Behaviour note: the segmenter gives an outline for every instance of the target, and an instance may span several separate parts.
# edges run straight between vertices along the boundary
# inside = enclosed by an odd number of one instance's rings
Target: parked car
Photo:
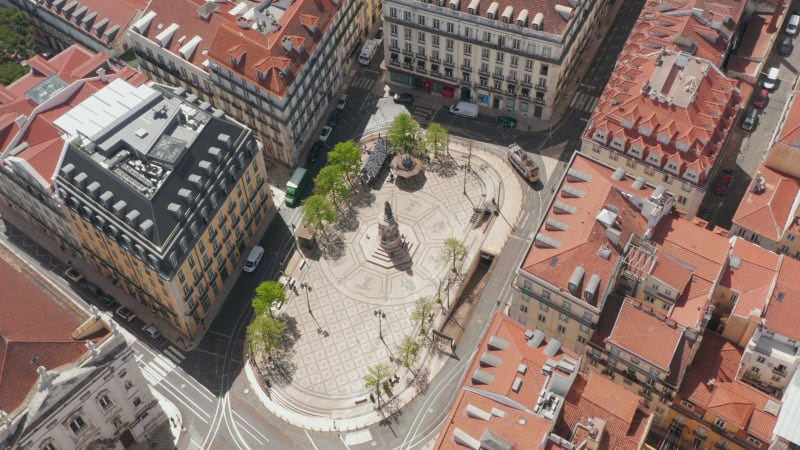
[[[788,37],[784,37],[779,45],[778,52],[780,55],[785,57],[790,56],[793,50],[793,45],[792,38]]]
[[[380,27],[376,33],[375,37],[374,39],[378,41],[379,45],[382,45],[383,33],[383,27]]]
[[[146,324],[142,329],[143,332],[152,339],[154,340],[158,338],[161,334],[160,332],[154,325],[150,324]]]
[[[795,36],[798,32],[798,28],[800,25],[800,15],[797,11],[793,11],[787,22],[785,29],[786,36]]]
[[[334,110],[329,117],[327,125],[332,128],[333,128],[337,125],[340,113],[339,110]]]
[[[763,109],[767,105],[769,97],[769,92],[765,89],[761,89],[757,94],[753,102],[753,107],[759,109]]]
[[[731,174],[723,174],[720,178],[714,190],[715,195],[725,196],[727,192],[732,181],[733,177]]]
[[[496,123],[502,127],[512,128],[512,129],[516,127],[517,125],[517,119],[507,116],[500,116],[496,118]]]
[[[113,310],[114,310],[120,306],[119,304],[112,296],[108,295],[103,295],[98,298],[98,299],[106,309]]]
[[[333,130],[331,126],[327,126],[323,127],[320,133],[319,141],[322,142],[326,142]]]
[[[336,108],[336,109],[340,110],[344,110],[349,100],[349,97],[346,93],[339,98]]]
[[[313,164],[318,158],[322,145],[322,143],[318,141],[314,143],[309,151],[307,159],[307,163],[309,164]]]
[[[127,322],[130,322],[137,318],[136,317],[135,313],[134,313],[126,307],[125,306],[121,306],[116,310],[116,314]]]
[[[399,104],[410,104],[414,102],[414,95],[409,93],[396,93],[393,95],[393,99],[394,103]]]
[[[747,131],[751,131],[755,129],[758,119],[758,111],[755,107],[750,107],[747,111],[744,117],[742,124],[742,128]]]
[[[68,280],[74,282],[74,283],[78,283],[83,280],[83,278],[82,274],[75,269],[71,267],[70,267],[65,270],[64,275]]]
[[[777,88],[779,80],[779,68],[775,67],[771,67],[768,71],[763,80],[762,84],[763,88],[764,88],[770,91],[774,91]]]

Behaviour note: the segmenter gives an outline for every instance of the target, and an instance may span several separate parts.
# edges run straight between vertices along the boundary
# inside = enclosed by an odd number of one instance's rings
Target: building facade
[[[125,32],[132,22],[138,18],[148,2],[147,0],[120,0],[111,2],[92,0],[44,0],[40,1],[18,0],[7,0],[28,14],[34,27],[37,46],[43,51],[59,52],[76,43],[99,53],[105,53],[111,56],[119,56],[130,49],[130,42]]]
[[[0,318],[0,338],[4,343],[0,353],[0,365],[3,369],[0,385],[0,447],[26,449],[58,449],[87,448],[120,449],[129,447],[135,443],[147,445],[147,435],[167,423],[167,418],[138,366],[128,338],[108,319],[95,314],[86,314],[68,300],[52,298],[28,277],[36,275],[19,273],[15,267],[24,266],[21,261],[13,261],[14,265],[4,259],[0,263],[0,281],[7,290],[0,300],[0,307],[5,312]]]
[[[572,98],[561,91],[569,79],[582,76],[578,70],[579,62],[594,57],[586,52],[590,42],[598,37],[598,27],[604,21],[611,21],[622,2],[610,0],[595,2],[540,0],[530,4],[513,1],[503,3],[475,0],[438,0],[430,1],[390,0],[384,3],[385,63],[392,81],[412,87],[417,87],[446,98],[475,102],[487,112],[546,120],[550,120],[557,108]]]
[[[225,300],[222,292],[230,286],[252,243],[257,229],[272,207],[265,166],[257,142],[247,128],[225,117],[221,111],[188,101],[180,88],[172,92],[143,85],[135,87],[121,80],[116,80],[56,119],[55,123],[65,130],[67,145],[59,162],[55,178],[56,189],[67,210],[67,217],[82,247],[84,257],[95,269],[167,321],[189,340],[201,333],[213,318],[210,312],[212,305]]]

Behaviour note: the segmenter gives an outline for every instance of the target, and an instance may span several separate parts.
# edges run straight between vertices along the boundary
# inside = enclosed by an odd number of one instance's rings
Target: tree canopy
[[[343,177],[344,175],[342,168],[338,166],[328,165],[320,170],[314,180],[315,185],[314,190],[315,194],[319,194],[328,197],[329,196],[333,202],[337,207],[340,201],[349,197],[350,190]]]
[[[467,253],[466,247],[461,241],[456,238],[448,238],[445,242],[442,251],[442,259],[452,262],[452,271],[457,273],[457,262],[465,257]]]
[[[328,155],[329,165],[338,166],[349,179],[359,173],[361,164],[361,156],[359,146],[352,140],[337,143],[332,151]]]
[[[318,231],[324,231],[325,225],[336,220],[337,214],[335,209],[327,199],[322,194],[315,194],[304,200],[302,204],[302,209],[304,213],[305,223],[311,228]]]
[[[447,146],[449,133],[447,129],[439,123],[433,122],[428,127],[424,135],[424,142],[428,150],[436,156],[442,150],[448,150]]]
[[[269,315],[261,314],[256,317],[247,328],[247,336],[253,350],[257,352],[262,352],[268,354],[274,350],[283,349],[283,340],[287,325],[286,323]]]
[[[265,313],[270,316],[272,316],[272,307],[285,303],[287,299],[283,286],[277,281],[263,281],[255,290],[255,295],[252,300],[252,305],[256,316],[260,316]]]
[[[404,113],[397,116],[393,121],[388,132],[388,138],[394,148],[401,153],[412,153],[417,146],[420,129],[419,123],[415,121],[409,113]]]
[[[7,85],[28,73],[29,69],[20,63],[33,55],[33,28],[24,13],[15,7],[2,7],[0,11],[0,84]]]

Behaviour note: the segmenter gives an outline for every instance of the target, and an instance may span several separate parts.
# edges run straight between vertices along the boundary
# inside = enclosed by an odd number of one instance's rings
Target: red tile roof
[[[642,163],[661,169],[674,165],[681,181],[695,184],[702,187],[706,185],[708,176],[714,166],[733,127],[742,99],[738,81],[728,78],[715,66],[704,59],[647,47],[646,42],[631,38],[626,43],[608,82],[592,114],[591,121],[584,132],[583,139],[612,149],[611,142],[618,142],[626,153],[638,144]],[[697,176],[696,181],[683,176],[690,170]]]
[[[781,267],[764,315],[765,327],[769,330],[800,342],[800,328],[798,324],[800,320],[800,279],[798,275],[800,271],[800,261],[783,256]]]
[[[68,12],[66,7],[73,2],[68,0],[61,3],[61,8],[57,8],[52,0],[39,1],[40,7],[61,18],[75,28],[80,30],[85,34],[89,34],[95,39],[105,40],[105,35],[115,27],[119,27],[110,42],[114,41],[125,33],[130,23],[136,18],[138,13],[147,6],[148,0],[117,0],[112,2],[105,0],[78,0],[76,7]],[[87,8],[79,20],[75,15],[77,12],[81,11],[84,7]],[[91,21],[86,20],[96,13],[95,18]]]
[[[781,240],[785,230],[791,225],[797,212],[796,202],[800,191],[800,181],[793,177],[785,175],[766,166],[762,165],[744,195],[733,217],[733,223],[740,227],[751,231],[766,238],[777,242]],[[756,189],[757,186],[763,186],[763,189]]]
[[[579,366],[579,356],[563,349],[552,358],[543,354],[544,346],[533,348],[527,344],[526,327],[498,311],[493,319],[475,357],[472,361],[444,427],[439,434],[434,448],[439,449],[463,448],[454,440],[455,429],[459,430],[478,440],[487,430],[520,447],[539,446],[554,427],[553,421],[522,409],[508,407],[493,398],[504,397],[532,411],[536,411],[540,394],[547,384],[549,377],[541,370],[549,360],[570,362]],[[466,409],[470,404],[490,413],[494,407],[500,410],[506,415],[493,415],[487,421],[467,415]],[[472,378],[474,372],[479,369],[493,378],[489,384],[475,383]],[[500,359],[500,363],[495,367],[481,363],[484,352]],[[507,342],[507,348],[492,350],[488,342],[493,338],[500,338]],[[512,387],[516,378],[523,380],[518,393]],[[525,373],[521,374],[518,369],[522,363],[527,367]]]
[[[731,314],[747,318],[754,314],[755,309],[760,312],[754,315],[760,320],[761,313],[765,310],[767,300],[772,287],[772,282],[776,278],[780,265],[780,256],[739,237],[734,236],[731,241],[731,257],[738,259],[738,268],[729,263],[719,284],[726,287],[737,293],[738,297],[732,310]]]
[[[607,340],[608,344],[616,347],[645,361],[650,365],[660,368],[664,373],[668,372],[682,340],[684,328],[673,321],[668,321],[666,315],[659,315],[650,308],[630,300],[626,300],[622,306],[611,334]]]
[[[663,48],[674,51],[683,51],[711,61],[719,67],[731,39],[735,34],[737,25],[744,11],[745,1],[721,0],[712,1],[698,0],[670,0],[668,1],[647,1],[629,37],[640,42],[642,47],[653,49]]]
[[[613,170],[594,161],[580,153],[576,153],[570,168],[590,177],[590,181],[584,181],[569,175],[565,177],[532,246],[524,260],[521,269],[559,287],[567,288],[570,277],[577,266],[585,268],[584,287],[592,275],[597,273],[602,279],[597,293],[591,303],[597,305],[608,285],[622,248],[633,233],[643,235],[647,227],[647,222],[638,209],[622,192],[631,193],[646,199],[654,192],[648,185],[639,190],[631,186],[633,179],[628,176],[619,181],[612,178]],[[613,244],[606,236],[606,227],[598,219],[598,215],[607,207],[616,208],[617,219],[614,226],[621,232],[619,246]],[[556,240],[559,244],[554,247],[539,238],[543,236]],[[601,248],[609,254],[607,258],[599,254]],[[564,211],[564,206],[575,209],[574,213]]]
[[[638,409],[639,397],[601,375],[592,372],[586,379],[582,374],[576,380],[565,401],[563,412],[557,428],[559,434],[565,437],[572,436],[572,443],[578,445],[588,437],[584,429],[576,425],[580,424],[586,426],[590,424],[589,419],[596,424],[598,419],[606,421],[598,450],[613,449],[617,450],[638,449],[638,444],[648,432],[648,415]]]
[[[742,351],[719,335],[710,331],[706,331],[693,362],[679,391],[681,397],[732,424],[763,442],[769,442],[778,417],[767,411],[780,406],[779,402],[766,394],[734,379],[742,355]]]
[[[98,79],[96,72],[101,67],[105,69],[110,81],[121,77],[137,87],[148,80],[144,75],[127,66],[120,68],[110,65],[108,55],[100,53],[95,54],[76,44],[66,49],[49,60],[45,60],[38,55],[31,59],[39,62],[32,65],[32,72],[5,89],[5,97],[0,101],[0,129],[6,129],[5,133],[0,133],[0,151],[4,154],[9,151],[12,144],[27,143],[28,147],[14,156],[26,159],[46,182],[50,182],[64,145],[61,131],[53,124],[54,120],[72,107],[90,96],[106,85]],[[56,104],[45,110],[33,115],[36,104],[28,99],[26,92],[46,81],[51,76],[57,76],[68,85],[83,80],[88,80],[61,104]],[[22,130],[15,121],[21,114],[27,118],[27,126]]]
[[[800,100],[799,102],[795,96],[795,100],[792,103],[780,134],[778,141],[786,145],[796,148],[800,148]]]
[[[13,265],[5,259],[5,254],[0,260],[0,289],[3,293],[0,297],[0,335],[0,409],[10,413],[22,406],[30,391],[39,379],[37,368],[43,366],[48,369],[54,369],[77,360],[88,352],[84,341],[76,341],[70,336],[85,318],[78,318],[74,312],[57,303],[37,285],[41,280],[32,281],[31,275],[19,271],[18,266],[25,266],[16,261]]]
[[[332,0],[297,0],[289,6],[277,20],[279,29],[267,35],[251,28],[243,29],[236,24],[226,23],[220,25],[211,45],[208,54],[211,60],[266,90],[281,99],[286,94],[293,81],[317,46],[340,6],[335,5]],[[296,43],[302,42],[304,46],[286,51],[284,45],[284,39]],[[307,26],[314,22],[311,18],[316,18],[317,30]],[[234,64],[233,58],[239,60]]]
[[[172,24],[177,24],[179,27],[163,48],[203,69],[203,62],[208,60],[208,51],[220,26],[224,23],[236,24],[236,16],[229,13],[237,4],[230,2],[216,2],[217,11],[210,14],[209,19],[205,20],[195,11],[206,4],[206,0],[152,0],[142,16],[147,17],[152,13],[156,14],[149,23],[140,30],[131,29],[133,33],[137,31],[144,37],[158,44],[159,42],[156,38],[161,32]],[[181,55],[180,50],[196,36],[202,39],[193,51],[185,57]]]

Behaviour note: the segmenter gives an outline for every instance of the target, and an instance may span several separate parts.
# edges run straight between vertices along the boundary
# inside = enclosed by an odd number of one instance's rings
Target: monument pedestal
[[[395,219],[389,201],[385,205],[384,215],[378,224],[378,234],[377,239],[363,239],[361,245],[367,260],[369,262],[388,269],[393,268],[405,268],[411,264],[413,254],[416,249],[418,242],[412,228],[399,225]]]

